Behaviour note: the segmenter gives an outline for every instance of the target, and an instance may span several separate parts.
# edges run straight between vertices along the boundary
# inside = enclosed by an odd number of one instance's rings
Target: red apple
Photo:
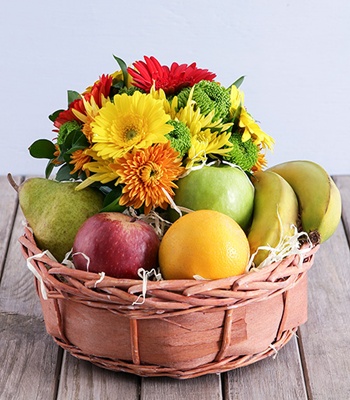
[[[77,269],[98,273],[103,272],[107,275],[112,277],[137,279],[139,277],[137,273],[140,268],[150,270],[157,267],[158,250],[160,241],[154,230],[150,225],[143,221],[118,212],[103,212],[95,215],[86,220],[80,228],[75,238],[73,246],[73,261]]]

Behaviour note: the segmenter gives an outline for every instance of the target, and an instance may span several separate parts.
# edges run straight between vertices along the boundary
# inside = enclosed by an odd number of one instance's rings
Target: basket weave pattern
[[[223,372],[247,365],[274,354],[289,341],[299,326],[307,320],[307,271],[311,268],[318,245],[305,254],[301,267],[298,256],[291,256],[278,263],[274,263],[261,270],[236,277],[205,281],[191,280],[147,281],[147,296],[140,302],[143,286],[140,280],[118,279],[78,270],[72,269],[54,261],[45,255],[30,262],[35,270],[37,292],[40,298],[47,331],[60,346],[76,357],[111,370],[128,372],[142,376],[166,376],[182,379],[191,378],[210,373]],[[30,230],[26,228],[24,235],[19,239],[25,259],[41,253]]]

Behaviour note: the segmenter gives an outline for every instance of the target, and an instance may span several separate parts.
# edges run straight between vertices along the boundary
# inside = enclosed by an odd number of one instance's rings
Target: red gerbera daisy
[[[154,56],[148,57],[144,56],[145,61],[138,61],[133,64],[134,68],[128,68],[128,73],[133,77],[133,85],[143,90],[148,93],[153,85],[155,84],[155,90],[163,89],[166,94],[177,94],[182,88],[191,86],[203,80],[213,81],[216,76],[215,74],[210,72],[206,69],[200,69],[196,67],[196,62],[189,65],[185,64],[177,64],[175,61],[170,67],[166,66],[162,66]]]
[[[106,98],[109,96],[110,90],[112,83],[112,76],[103,74],[98,81],[94,83],[94,85],[86,90],[83,94],[85,100],[89,101],[92,96],[100,109],[102,106],[102,97]],[[86,112],[83,100],[82,98],[78,98],[69,104],[69,108],[61,112],[58,116],[54,123],[55,128],[60,128],[60,126],[66,122],[74,120],[80,122],[79,118],[72,112],[72,108],[78,111],[82,114],[86,115]]]
[[[96,83],[92,86],[91,90],[87,90],[83,95],[86,100],[89,101],[91,96],[93,96],[96,103],[99,107],[102,107],[102,101],[101,97],[107,98],[109,95],[113,79],[111,75],[104,75],[104,73]]]
[[[78,118],[76,117],[72,111],[72,109],[76,109],[80,112],[85,114],[85,107],[81,98],[80,98],[71,102],[68,109],[61,112],[60,112],[58,116],[54,122],[54,126],[59,129],[64,123],[75,120],[79,122],[80,122]]]

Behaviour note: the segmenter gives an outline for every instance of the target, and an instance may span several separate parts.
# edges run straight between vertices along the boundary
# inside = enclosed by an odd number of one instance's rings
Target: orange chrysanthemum
[[[71,154],[71,161],[68,163],[74,165],[74,169],[70,172],[70,174],[74,174],[76,172],[80,172],[82,171],[85,164],[91,161],[91,157],[85,153],[85,150],[80,149],[75,151]],[[89,170],[85,170],[87,176],[91,175]]]
[[[133,207],[137,209],[144,205],[144,214],[148,214],[153,207],[159,207],[166,209],[170,202],[167,196],[174,197],[173,188],[177,188],[175,182],[184,171],[178,153],[171,147],[169,142],[163,144],[157,144],[144,149],[140,149],[130,153],[126,153],[123,157],[119,159],[111,166],[119,176],[118,183],[124,184],[120,204]]]
[[[58,145],[59,144],[55,144],[55,149],[56,149],[54,153],[53,152],[54,158],[51,162],[53,162],[51,163],[57,166],[62,164],[64,162],[60,161],[59,162],[60,153],[61,155],[60,149]]]
[[[264,153],[259,153],[258,155],[258,159],[256,163],[252,168],[252,173],[263,170],[266,167],[267,163]]]

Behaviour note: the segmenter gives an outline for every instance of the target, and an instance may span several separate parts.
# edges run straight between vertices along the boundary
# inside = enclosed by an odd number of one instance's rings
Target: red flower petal
[[[133,68],[128,67],[128,73],[132,76],[134,86],[138,87],[148,93],[155,82],[155,88],[164,90],[166,94],[177,94],[183,87],[192,86],[202,80],[207,80],[211,81],[215,79],[216,75],[210,72],[206,69],[200,69],[196,67],[196,62],[189,65],[185,64],[172,63],[170,67],[166,66],[162,66],[156,58],[152,56],[150,57],[145,56],[143,61],[138,61],[133,64]]]

